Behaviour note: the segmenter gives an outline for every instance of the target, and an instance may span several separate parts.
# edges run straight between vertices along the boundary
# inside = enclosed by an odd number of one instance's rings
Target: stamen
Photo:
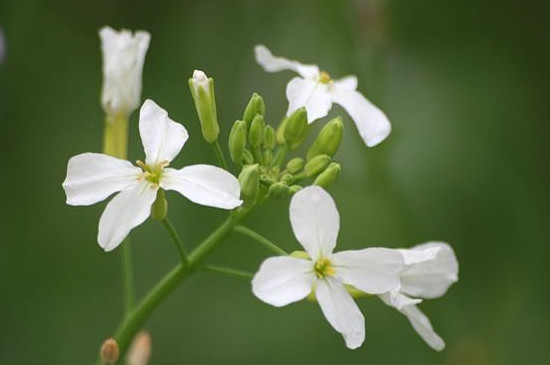
[[[321,71],[319,77],[319,82],[326,84],[327,84],[333,81],[332,80],[329,74],[325,71]]]
[[[335,275],[335,271],[331,264],[330,260],[327,258],[321,258],[315,263],[314,267],[315,273],[318,278],[322,278],[326,276],[333,276]]]
[[[146,165],[143,161],[139,160],[137,160],[136,163],[139,167],[143,169],[144,171],[147,170],[147,166]]]

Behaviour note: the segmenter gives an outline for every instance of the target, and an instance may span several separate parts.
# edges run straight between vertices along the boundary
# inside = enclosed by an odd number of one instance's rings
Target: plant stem
[[[128,117],[123,114],[112,116],[107,116],[104,126],[103,153],[122,159],[127,159],[128,131]]]
[[[268,239],[256,232],[244,226],[235,226],[234,231],[238,232],[251,238],[279,255],[288,255],[288,253],[272,242]]]
[[[130,242],[128,236],[123,242],[121,246],[122,264],[123,289],[124,293],[124,315],[127,317],[133,308],[135,303],[134,286],[133,269]]]
[[[227,170],[227,164],[222,150],[218,140],[216,140],[212,145],[214,149],[219,166],[226,170]]]
[[[167,216],[161,222],[167,230],[171,237],[179,253],[182,265],[187,267],[188,263],[188,257],[182,241],[179,235],[171,222]]]
[[[236,269],[218,266],[210,265],[204,265],[203,268],[211,271],[216,272],[223,274],[229,275],[236,276],[249,279],[255,276],[251,273],[244,271]]]

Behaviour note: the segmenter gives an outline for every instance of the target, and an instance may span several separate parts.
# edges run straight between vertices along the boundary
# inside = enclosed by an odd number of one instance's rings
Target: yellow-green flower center
[[[152,166],[146,164],[142,161],[138,160],[136,164],[143,169],[143,173],[140,177],[140,179],[144,179],[149,182],[155,185],[159,185],[160,180],[162,175],[163,169],[169,165],[168,160]]]
[[[334,276],[335,272],[334,268],[333,268],[329,259],[327,258],[321,258],[315,263],[314,267],[315,273],[318,278],[323,278],[327,276]]]
[[[328,84],[332,82],[332,80],[330,76],[327,72],[323,71],[321,71],[319,75],[319,82],[324,84]]]

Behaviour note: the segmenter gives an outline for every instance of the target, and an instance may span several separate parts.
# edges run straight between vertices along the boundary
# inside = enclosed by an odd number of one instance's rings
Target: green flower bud
[[[271,165],[273,158],[273,151],[271,150],[265,150],[263,153],[263,160],[264,164],[268,166]]]
[[[269,193],[270,197],[281,200],[286,199],[289,197],[289,186],[282,182],[277,182],[273,184],[272,184],[269,189]]]
[[[288,119],[286,116],[281,122],[277,128],[276,133],[276,143],[280,145],[284,145],[286,142],[284,136],[284,130],[287,123]]]
[[[307,153],[307,160],[310,160],[317,155],[324,154],[332,157],[337,152],[342,140],[344,128],[343,119],[339,117],[330,121],[322,128],[313,144],[312,144]]]
[[[293,175],[289,174],[284,174],[280,179],[280,180],[288,185],[288,184],[292,183],[293,179],[294,179]]]
[[[297,157],[292,159],[288,162],[286,166],[286,170],[291,174],[294,174],[301,170],[304,166],[305,162],[303,158]]]
[[[302,107],[296,110],[293,114],[289,116],[285,124],[283,132],[284,139],[292,151],[298,148],[307,136],[308,129],[307,114],[306,109]]]
[[[299,185],[292,185],[291,187],[290,185],[289,191],[291,195],[293,195],[302,189],[303,187]]]
[[[251,146],[255,147],[259,147],[262,143],[264,138],[264,131],[265,123],[263,115],[257,114],[251,123],[250,128],[249,135],[249,139]]]
[[[331,160],[330,156],[326,155],[318,155],[313,158],[308,162],[306,164],[304,170],[307,177],[312,177],[317,175],[327,168]]]
[[[242,162],[249,165],[254,163],[254,158],[252,154],[249,150],[245,149],[243,153],[243,155]]]
[[[269,149],[274,149],[275,145],[275,132],[274,128],[269,125],[268,124],[265,128],[264,133],[264,139],[263,144],[264,148]]]
[[[229,137],[229,150],[232,161],[236,164],[240,165],[242,162],[246,144],[246,122],[237,119],[233,125]]]
[[[247,204],[253,203],[259,191],[260,172],[260,168],[258,164],[252,165],[245,165],[239,175],[238,179],[240,184],[241,190],[241,195],[246,205]]]
[[[165,194],[163,189],[158,189],[157,195],[156,199],[151,208],[151,217],[156,220],[160,221],[164,220],[167,214],[167,205],[168,205],[167,201],[165,197]]]
[[[326,188],[330,187],[338,178],[340,174],[341,170],[341,166],[337,163],[331,163],[322,173],[318,175],[313,184],[321,187]]]
[[[243,120],[247,123],[247,126],[250,126],[254,118],[257,114],[265,115],[265,105],[262,97],[258,93],[254,93],[251,98],[246,108],[243,116]]]
[[[208,78],[201,70],[195,70],[193,77],[189,79],[190,90],[195,103],[196,110],[201,124],[201,128],[204,139],[209,143],[214,143],[217,139],[220,131],[217,119],[217,115],[214,88],[214,82],[212,78]]]

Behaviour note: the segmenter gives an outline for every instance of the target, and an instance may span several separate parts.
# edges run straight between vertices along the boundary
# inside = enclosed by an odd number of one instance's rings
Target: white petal
[[[289,102],[289,107],[287,113],[288,116],[301,107],[306,107],[308,118],[308,124],[327,115],[332,106],[332,98],[328,90],[327,85],[314,81],[295,77],[288,83],[286,91],[287,98]]]
[[[121,192],[112,199],[107,205],[100,219],[99,225],[98,240],[99,245],[106,251],[110,251],[117,247],[126,237],[131,230],[146,220],[150,214],[151,206],[155,200],[158,188],[154,188],[151,184],[145,181],[141,181]]]
[[[221,168],[209,165],[191,165],[178,170],[168,168],[164,169],[160,183],[161,187],[167,190],[175,190],[193,202],[198,204],[225,209],[234,209],[242,204],[242,200],[240,200],[240,186],[238,180],[232,174]]]
[[[67,170],[67,175],[63,185],[67,199],[67,204],[72,205],[89,205],[103,200],[112,194],[122,190],[135,183],[141,172],[140,168],[133,166],[130,162],[106,155],[94,153],[84,153],[73,157],[69,160]]]
[[[458,281],[458,263],[454,251],[448,244],[441,242],[431,242],[425,244],[419,245],[407,250],[400,250],[407,262],[417,262],[406,266],[401,275],[401,292],[415,297],[430,298],[434,298],[442,296],[452,284]]]
[[[355,123],[360,135],[368,147],[372,147],[380,143],[388,136],[391,131],[391,125],[386,115],[369,101],[360,93],[356,91],[352,91],[340,90],[335,87],[332,91],[332,98],[334,102],[342,106],[348,113]]]
[[[316,288],[316,297],[324,315],[334,329],[343,335],[347,347],[351,349],[355,349],[362,345],[365,339],[365,330],[364,317],[350,295],[346,290],[343,284],[331,277],[327,277],[322,280],[318,280]]]
[[[431,348],[437,351],[441,351],[445,348],[445,344],[441,337],[435,332],[432,326],[430,321],[425,314],[418,309],[416,305],[412,305],[404,307],[399,311],[406,316],[416,332]]]
[[[337,277],[346,284],[350,284],[360,290],[370,294],[381,294],[395,289],[399,284],[399,275],[403,269],[403,260],[402,256],[398,251],[385,248],[369,248],[361,250],[343,251],[334,254],[330,260],[336,272]]]
[[[316,186],[311,186],[301,190],[293,196],[290,206],[290,219],[293,230],[296,237],[314,261],[320,258],[330,256],[335,247],[339,230],[340,220],[339,214],[333,199],[328,193],[321,188]]]
[[[280,307],[300,300],[306,297],[312,290],[312,286],[316,278],[313,269],[313,263],[309,260],[300,259],[292,257],[272,257],[264,261],[252,281],[252,291],[258,298],[265,302],[274,306]]]
[[[281,57],[275,57],[265,45],[258,45],[254,48],[256,61],[266,72],[276,72],[284,70],[291,70],[301,75],[303,78],[316,79],[319,74],[319,68],[315,65],[310,65],[302,64],[298,62]]]
[[[175,122],[169,118],[167,112],[159,106],[153,100],[148,99],[143,104],[140,111],[139,129],[146,156],[146,165],[155,165],[164,162],[171,162],[178,154],[189,137],[186,129],[180,124]]]
[[[406,306],[415,305],[421,303],[422,299],[411,298],[407,296],[400,293],[398,289],[395,289],[390,292],[381,294],[378,296],[389,306],[391,306],[399,310]]]
[[[357,89],[358,83],[357,77],[353,75],[350,75],[334,81],[334,83],[333,87],[341,91],[354,91]]]

